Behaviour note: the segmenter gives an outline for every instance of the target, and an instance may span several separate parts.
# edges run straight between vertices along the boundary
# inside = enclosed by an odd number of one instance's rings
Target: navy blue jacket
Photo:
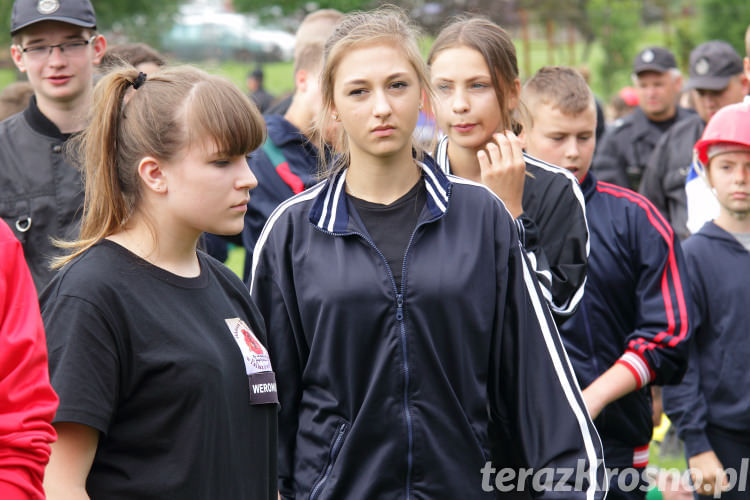
[[[246,250],[243,280],[248,283],[252,257],[252,251],[266,221],[276,207],[283,201],[319,182],[317,172],[318,151],[303,133],[281,115],[264,115],[267,131],[267,138],[281,153],[285,162],[277,166],[269,157],[261,146],[247,157],[248,163],[258,182],[257,187],[249,192],[251,198],[245,217],[245,223],[242,233],[235,237],[218,236],[211,234],[204,235],[203,248],[213,257],[223,262],[227,257],[227,242],[241,244]]]
[[[664,410],[677,427],[680,437],[684,440],[687,455],[692,456],[712,449],[705,432],[707,427],[716,427],[749,435],[750,429],[750,373],[747,366],[750,355],[750,288],[747,283],[750,272],[750,253],[729,233],[712,222],[708,222],[696,233],[683,243],[690,276],[690,290],[696,310],[694,339],[691,343],[688,369],[680,385],[663,389]]]
[[[525,153],[526,171],[532,176],[526,176],[522,200],[523,213],[515,220],[522,243],[533,266],[548,304],[557,320],[561,322],[574,312],[583,295],[589,249],[589,240],[584,199],[575,177],[565,169],[542,161]],[[435,156],[438,165],[444,173],[451,174],[451,168],[447,152],[448,138],[444,137],[438,145]]]
[[[519,242],[514,222],[500,200],[483,186],[440,173],[428,156],[422,166],[427,199],[406,251],[401,283],[395,283],[385,258],[373,243],[344,190],[346,171],[283,203],[270,218],[255,248],[251,294],[266,320],[273,363],[278,366],[277,379],[281,403],[279,446],[280,493],[286,498],[493,498],[495,493],[483,490],[481,469],[496,451],[515,452],[518,467],[575,467],[580,458],[596,479],[583,484],[588,491],[569,492],[565,498],[602,498],[603,492],[593,490],[603,483],[600,442],[583,402],[557,331]],[[560,493],[538,492],[534,495],[548,499]]]
[[[651,382],[661,385],[678,383],[686,368],[691,308],[687,298],[685,264],[679,244],[672,229],[657,209],[644,197],[628,189],[598,181],[590,171],[581,184],[585,198],[591,242],[591,251],[584,296],[575,314],[561,326],[560,331],[580,384],[583,389],[616,363],[621,363],[630,370],[639,382],[640,389],[608,405],[595,421],[603,443],[608,466],[645,466],[648,456],[647,449],[652,433],[652,413],[650,393],[647,385]]]
[[[245,268],[249,268],[252,258],[252,251],[266,221],[276,207],[282,202],[319,182],[318,172],[318,150],[300,130],[280,115],[265,115],[265,119],[269,140],[281,151],[287,164],[276,167],[264,150],[259,148],[248,156],[248,162],[253,173],[258,181],[258,186],[250,192],[251,199],[245,217],[245,224],[242,234],[243,245],[249,253]]]

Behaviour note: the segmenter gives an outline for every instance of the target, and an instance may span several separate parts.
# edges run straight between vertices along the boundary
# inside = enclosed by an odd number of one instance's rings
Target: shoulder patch
[[[616,119],[612,124],[613,129],[618,129],[622,127],[626,122],[623,116],[620,118]]]

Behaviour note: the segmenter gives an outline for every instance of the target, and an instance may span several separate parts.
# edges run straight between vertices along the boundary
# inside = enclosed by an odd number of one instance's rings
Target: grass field
[[[224,264],[231,269],[237,275],[242,278],[243,274],[244,266],[244,262],[246,253],[244,248],[238,247],[231,244],[227,259]]]
[[[2,69],[0,72],[0,88],[3,88],[7,85],[16,81],[17,79],[16,72],[12,70],[8,69]]]
[[[264,77],[264,85],[267,90],[275,95],[280,95],[294,90],[294,75],[292,62],[272,62],[263,65]],[[255,67],[253,63],[244,63],[232,61],[225,61],[223,62],[205,62],[197,65],[211,73],[221,75],[230,80],[240,87],[243,91],[247,89],[245,83],[247,73]]]

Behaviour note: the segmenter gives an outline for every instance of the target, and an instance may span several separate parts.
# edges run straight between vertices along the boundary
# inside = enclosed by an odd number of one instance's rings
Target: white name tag
[[[269,355],[266,349],[260,342],[249,327],[239,318],[230,318],[225,321],[242,354],[248,378],[250,393],[250,404],[254,405],[278,403],[278,398],[275,379]]]
[[[268,352],[244,321],[239,318],[224,319],[242,353],[247,375],[251,375],[263,372],[268,372],[272,371],[271,361]]]

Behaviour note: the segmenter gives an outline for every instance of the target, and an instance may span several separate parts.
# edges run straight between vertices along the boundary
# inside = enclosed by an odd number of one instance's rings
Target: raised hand
[[[491,189],[497,196],[501,198],[514,218],[518,217],[523,212],[522,201],[526,170],[523,155],[522,142],[512,131],[508,130],[503,133],[494,133],[493,140],[486,145],[486,150],[481,150],[476,153],[480,166],[482,183]]]

